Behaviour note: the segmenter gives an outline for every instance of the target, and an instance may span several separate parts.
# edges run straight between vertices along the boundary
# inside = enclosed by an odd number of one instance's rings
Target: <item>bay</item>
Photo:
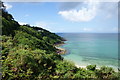
[[[94,64],[98,66],[98,67],[105,66],[114,67],[112,68],[117,69],[118,67],[118,34],[116,33],[56,33],[60,36],[66,39],[65,44],[61,46],[61,48],[65,48],[67,51],[68,52],[64,55],[61,55],[65,58],[63,59],[69,60],[73,62],[77,65],[81,66],[94,65]]]

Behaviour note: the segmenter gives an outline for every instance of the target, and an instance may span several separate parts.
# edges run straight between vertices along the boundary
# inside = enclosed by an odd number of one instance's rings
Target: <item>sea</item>
[[[116,33],[56,33],[60,36],[66,39],[65,44],[59,47],[66,49],[67,51],[65,55],[62,55],[66,60],[71,61],[76,65],[83,66],[91,65],[95,65],[100,68],[101,66],[105,66],[112,67],[116,70],[118,69],[118,62],[120,59],[119,57],[118,59],[118,34]]]

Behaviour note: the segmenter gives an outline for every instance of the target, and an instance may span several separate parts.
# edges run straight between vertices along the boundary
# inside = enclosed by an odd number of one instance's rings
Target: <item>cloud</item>
[[[42,27],[46,27],[47,25],[47,23],[45,22],[37,22],[36,21],[35,26]]]
[[[54,24],[58,24],[57,23],[53,23],[41,21],[38,21],[33,24],[29,24],[32,26],[35,26],[40,27],[47,30],[52,31],[52,28],[54,27],[50,27],[54,25]],[[21,25],[25,25],[29,23],[23,22],[17,22]],[[53,28],[53,30],[54,30],[54,29]]]
[[[40,21],[36,22],[35,23],[33,26],[35,26],[43,28],[48,30],[51,31],[51,27],[50,27],[52,23]]]
[[[95,13],[96,9],[95,8],[91,9],[87,10],[89,9],[83,8],[81,9],[83,10],[77,10],[79,11],[75,10],[65,11],[61,11],[57,14],[59,14],[64,17],[64,18],[68,20],[77,22],[82,21],[89,21],[93,19],[96,15],[96,11]]]
[[[105,1],[103,4],[103,1],[99,7],[99,12],[97,13],[102,13],[99,15],[102,15],[103,13],[104,18],[108,18],[109,19],[118,15],[118,3],[116,2],[109,2],[105,3]]]
[[[97,12],[98,2],[93,2],[90,0],[89,1],[85,1],[84,4],[84,5],[88,5],[87,6],[86,8],[85,6],[78,10],[76,9],[72,10],[74,9],[70,10],[60,11],[57,13],[59,14],[64,18],[71,21],[77,22],[81,22],[84,21],[82,22],[90,21],[95,18]]]
[[[83,32],[84,31],[88,32],[94,30],[91,28],[83,28]]]
[[[71,2],[70,4],[66,3],[60,5],[62,5],[61,10],[57,13],[60,15],[64,18],[70,21],[77,22],[87,22],[93,20],[95,18],[97,17],[95,16],[102,16],[100,17],[109,19],[114,17],[118,15],[118,7],[119,9],[118,4],[117,2],[100,2],[100,0],[92,1],[94,0],[84,0],[84,2],[74,3]],[[71,4],[72,6],[69,5]]]
[[[4,7],[5,5],[7,10],[12,8],[13,6],[7,3],[4,3]]]
[[[81,2],[62,2],[64,3],[60,3],[59,9],[63,11],[64,10],[70,10],[75,8],[81,5],[83,3]]]
[[[23,17],[28,17],[30,15],[27,14]]]
[[[24,25],[29,23],[21,22],[17,22],[21,25]]]
[[[48,22],[42,21],[39,21],[35,22],[35,24],[31,26],[35,26],[40,27],[49,31],[54,32],[59,30],[59,28],[55,28],[57,27],[55,26],[59,24],[55,22]]]
[[[114,27],[112,30],[112,32],[118,32],[119,28],[118,30],[118,27]]]
[[[108,14],[106,17],[107,19],[108,17],[108,19],[112,17],[112,14]]]

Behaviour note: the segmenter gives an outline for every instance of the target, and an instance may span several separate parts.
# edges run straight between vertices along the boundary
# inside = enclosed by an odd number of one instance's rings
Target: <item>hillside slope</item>
[[[86,79],[92,78],[95,79],[108,79],[106,80],[113,79],[118,79],[118,73],[113,70],[112,68],[106,67],[101,67],[101,69],[100,70],[96,69],[96,65],[93,65],[87,66],[87,70],[82,68],[78,68],[72,63],[65,60],[64,61],[60,54],[59,56],[56,52],[57,50],[54,46],[54,44],[64,43],[63,42],[64,39],[57,35],[39,27],[33,27],[29,25],[21,25],[16,21],[14,19],[11,14],[8,13],[4,8],[4,6],[1,6],[0,9],[2,12],[2,16],[0,16],[1,19],[2,17],[2,27],[1,25],[2,31],[2,35],[0,36],[2,39],[2,43],[0,44],[2,47],[2,52],[1,50],[2,56],[1,55],[2,68],[1,66],[2,72],[2,80],[38,80],[43,79],[43,80],[56,78],[59,79],[67,79],[65,80],[75,79],[82,80],[83,78]]]

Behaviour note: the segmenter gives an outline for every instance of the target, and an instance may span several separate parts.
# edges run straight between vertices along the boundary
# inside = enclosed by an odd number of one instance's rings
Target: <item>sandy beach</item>
[[[86,66],[79,65],[75,64],[76,67],[79,68],[83,68],[87,69]],[[100,69],[100,67],[96,67],[96,69]]]
[[[82,66],[82,65],[75,64],[76,67],[78,68],[82,68],[87,69],[86,66]],[[115,71],[115,72],[119,72],[118,71],[117,69],[112,67]],[[97,66],[96,69],[100,69],[101,68]],[[110,67],[109,65],[108,67]]]
[[[78,68],[86,68],[86,66],[80,66],[76,64],[74,65]]]

